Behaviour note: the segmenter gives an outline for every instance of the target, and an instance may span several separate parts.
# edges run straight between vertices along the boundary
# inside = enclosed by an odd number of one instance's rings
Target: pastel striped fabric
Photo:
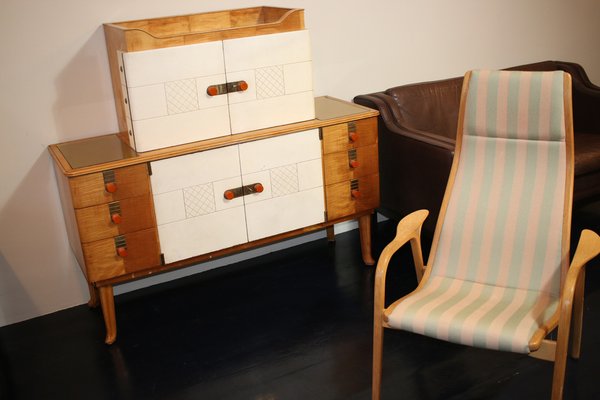
[[[433,267],[430,278],[420,290],[389,307],[387,314],[389,326],[454,342],[480,347],[528,353],[528,343],[533,333],[546,318],[554,312],[558,304],[562,260],[561,251],[566,165],[565,131],[563,89],[564,75],[561,71],[549,72],[475,71],[471,75],[464,118],[464,128],[458,169],[435,254],[429,265]]]

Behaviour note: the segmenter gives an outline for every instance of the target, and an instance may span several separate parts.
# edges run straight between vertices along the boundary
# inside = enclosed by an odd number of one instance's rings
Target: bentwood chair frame
[[[586,263],[600,253],[600,236],[589,230],[583,230],[575,253],[569,267],[569,251],[571,220],[573,177],[573,129],[570,75],[562,72],[540,72],[476,71],[465,74],[460,107],[456,150],[446,192],[437,224],[429,259],[428,266],[424,264],[420,240],[421,227],[429,212],[425,210],[417,211],[407,216],[398,224],[395,238],[385,247],[378,261],[375,280],[374,317],[374,342],[372,399],[380,399],[382,374],[383,336],[385,328],[412,330],[402,327],[402,321],[393,321],[395,311],[409,300],[414,300],[415,296],[425,296],[427,284],[432,279],[432,271],[437,266],[435,257],[439,244],[461,161],[464,141],[463,133],[469,122],[465,121],[469,96],[474,96],[475,87],[473,81],[485,73],[498,74],[561,74],[553,79],[561,79],[563,99],[560,103],[564,133],[564,183],[561,228],[559,234],[560,260],[557,266],[559,283],[555,309],[548,314],[537,314],[536,319],[544,318],[539,323],[523,349],[517,350],[535,357],[554,362],[552,393],[552,399],[562,399],[567,355],[569,348],[572,357],[579,358],[581,346],[585,268]],[[406,243],[410,243],[419,284],[413,292],[385,307],[385,283],[387,270],[391,259],[395,252]],[[549,334],[558,329],[556,340],[548,338]],[[502,345],[498,348],[471,344],[501,350],[507,350]],[[442,337],[442,339],[459,342]],[[417,332],[431,336],[425,332]],[[535,79],[542,77],[536,75]]]

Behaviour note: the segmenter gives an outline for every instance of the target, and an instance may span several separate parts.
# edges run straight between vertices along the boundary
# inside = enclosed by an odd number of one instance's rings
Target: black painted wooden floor
[[[335,246],[320,240],[209,272],[116,297],[118,332],[117,342],[109,347],[103,343],[103,325],[100,312],[83,305],[0,329],[0,399],[243,399],[264,400],[289,399],[369,399],[371,372],[372,292],[374,269],[361,264],[357,230],[338,235]],[[463,347],[403,332],[385,331],[383,399],[549,399],[552,364],[525,356]],[[568,361],[566,399],[600,399],[600,262],[588,271],[582,358],[577,361]],[[400,265],[389,273],[389,293],[398,297],[417,285],[406,250],[393,260]],[[394,222],[380,222],[374,236],[375,255],[393,235]],[[594,229],[600,229],[599,207],[585,210],[575,217],[574,232],[582,221]]]

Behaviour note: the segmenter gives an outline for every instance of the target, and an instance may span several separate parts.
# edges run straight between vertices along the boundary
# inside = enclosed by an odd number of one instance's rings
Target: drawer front
[[[98,205],[75,210],[81,242],[86,243],[94,241],[154,227],[156,226],[151,193],[148,193],[143,195]]]
[[[360,147],[341,152],[332,153],[324,155],[324,179],[326,185],[347,181],[363,176],[370,175],[378,173],[378,151],[377,144],[373,144],[368,146]]]
[[[329,221],[348,216],[358,213],[376,208],[379,204],[379,174],[375,174],[365,176],[349,181],[341,182],[326,186],[326,193],[327,213]]]
[[[322,128],[323,142],[323,153],[326,154],[343,151],[357,147],[371,145],[377,143],[377,120],[374,116],[373,118],[364,119]]]
[[[97,205],[150,193],[149,177],[147,164],[139,164],[129,167],[119,168],[102,172],[71,178],[69,182],[72,195],[74,208],[82,208]]]
[[[90,282],[94,282],[112,278],[122,275],[157,266],[161,264],[160,250],[158,240],[157,230],[153,228],[126,234],[121,236],[104,239],[89,243],[83,244],[83,249],[88,279]],[[119,255],[118,248],[126,248],[126,254]]]

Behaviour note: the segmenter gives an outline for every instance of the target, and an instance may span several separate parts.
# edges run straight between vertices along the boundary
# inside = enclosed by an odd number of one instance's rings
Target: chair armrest
[[[374,305],[376,312],[383,312],[385,300],[385,283],[388,266],[393,255],[404,245],[410,241],[416,268],[418,280],[421,279],[423,268],[423,260],[420,242],[420,233],[422,225],[429,213],[427,210],[418,210],[406,216],[398,223],[395,237],[384,249],[379,257],[376,269],[375,278],[375,284]]]
[[[600,254],[600,236],[594,232],[586,229],[582,231],[577,247],[576,251],[566,276],[561,295],[561,314],[564,310],[564,307],[571,307],[573,297],[578,279],[582,270],[588,262]]]
[[[583,282],[578,282],[586,264],[600,253],[600,237],[595,232],[586,229],[582,231],[574,256],[566,276],[562,289],[559,307],[555,313],[536,331],[529,344],[530,351],[535,351],[541,347],[544,337],[558,325],[559,327],[559,337],[568,340],[573,303],[578,284],[583,284]]]

